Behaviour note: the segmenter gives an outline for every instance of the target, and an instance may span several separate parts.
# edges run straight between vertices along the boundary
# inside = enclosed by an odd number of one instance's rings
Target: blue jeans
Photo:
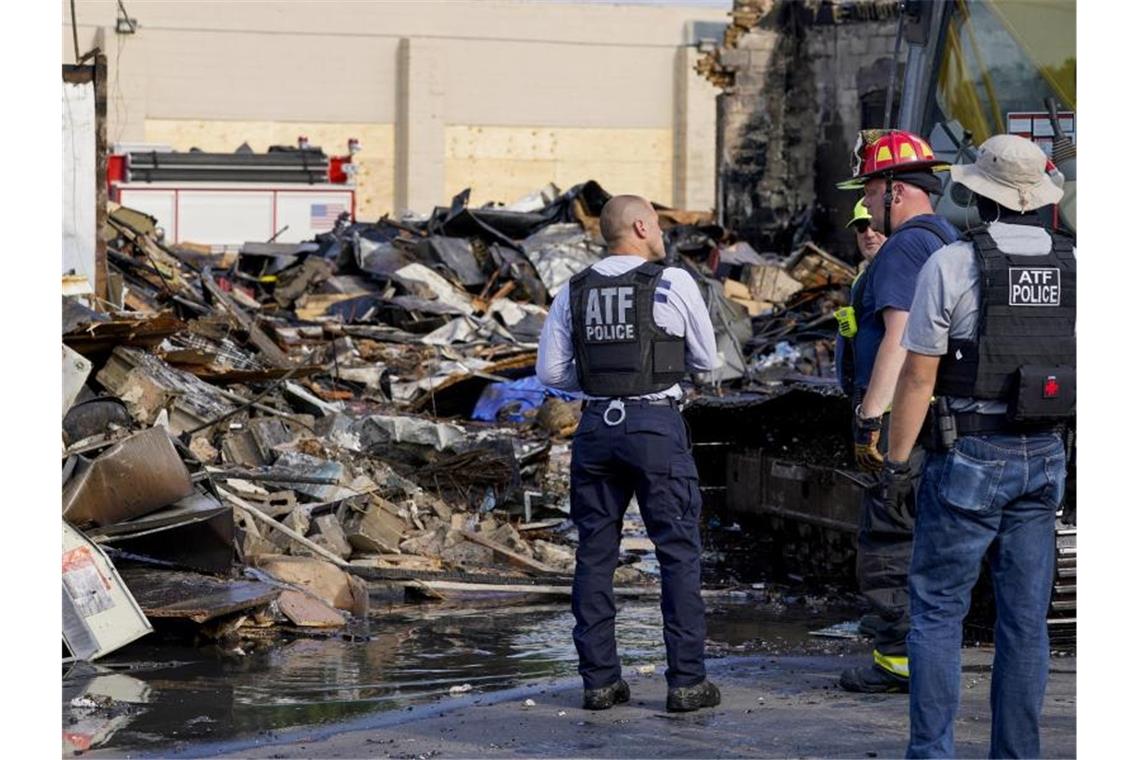
[[[914,547],[910,573],[911,629],[907,639],[910,662],[910,738],[906,757],[954,757],[954,721],[959,702],[962,625],[983,558],[989,558],[997,610],[991,704],[992,721],[989,757],[1040,757],[1039,723],[1048,673],[1049,649],[1046,621],[1054,576],[1055,514],[1061,503],[1065,484],[1065,452],[1058,434],[965,436],[958,440],[951,451],[929,453],[918,497]]]

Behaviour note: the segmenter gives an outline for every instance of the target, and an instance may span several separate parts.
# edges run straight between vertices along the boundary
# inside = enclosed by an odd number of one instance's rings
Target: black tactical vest
[[[1076,265],[1071,237],[1050,231],[1053,244],[1049,255],[1026,256],[1003,253],[986,231],[976,231],[965,236],[973,243],[981,277],[980,309],[975,340],[950,339],[946,356],[940,362],[934,393],[956,397],[1006,401],[1008,408],[1007,416],[1014,421],[1060,420],[1075,414],[1076,392]]]
[[[605,276],[590,268],[575,275],[569,282],[573,347],[580,386],[588,395],[602,397],[637,396],[664,390],[684,378],[684,338],[669,335],[655,323],[652,313],[656,289],[664,270],[660,264],[647,262],[621,275]]]

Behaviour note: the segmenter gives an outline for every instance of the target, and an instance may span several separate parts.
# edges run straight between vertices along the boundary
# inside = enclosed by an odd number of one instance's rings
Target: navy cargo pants
[[[700,555],[699,522],[701,502],[687,428],[677,408],[628,401],[625,407],[626,418],[612,427],[603,420],[606,401],[587,404],[572,444],[571,483],[571,515],[580,535],[571,603],[576,622],[573,634],[585,689],[601,688],[613,683],[622,675],[615,639],[613,577],[618,561],[623,516],[634,494],[661,567],[662,605],[667,661],[666,680],[670,688],[696,685],[705,679],[704,656],[705,624],[704,605],[700,595]],[[612,410],[608,417],[614,421],[619,416]]]

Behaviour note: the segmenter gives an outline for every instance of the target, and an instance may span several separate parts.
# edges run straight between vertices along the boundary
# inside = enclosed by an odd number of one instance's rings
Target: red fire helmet
[[[864,130],[859,133],[852,155],[853,178],[838,184],[842,189],[857,189],[862,187],[868,179],[890,173],[900,173],[927,169],[936,171],[947,170],[949,164],[936,158],[929,144],[919,136],[903,130]]]

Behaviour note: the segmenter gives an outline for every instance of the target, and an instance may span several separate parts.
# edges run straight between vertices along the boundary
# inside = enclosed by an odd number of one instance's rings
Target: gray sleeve
[[[972,262],[972,250],[968,247],[954,245],[939,250],[929,258],[918,275],[915,292],[902,342],[904,348],[915,353],[932,356],[941,356],[947,352],[952,315],[959,302],[972,285],[970,270]]]

